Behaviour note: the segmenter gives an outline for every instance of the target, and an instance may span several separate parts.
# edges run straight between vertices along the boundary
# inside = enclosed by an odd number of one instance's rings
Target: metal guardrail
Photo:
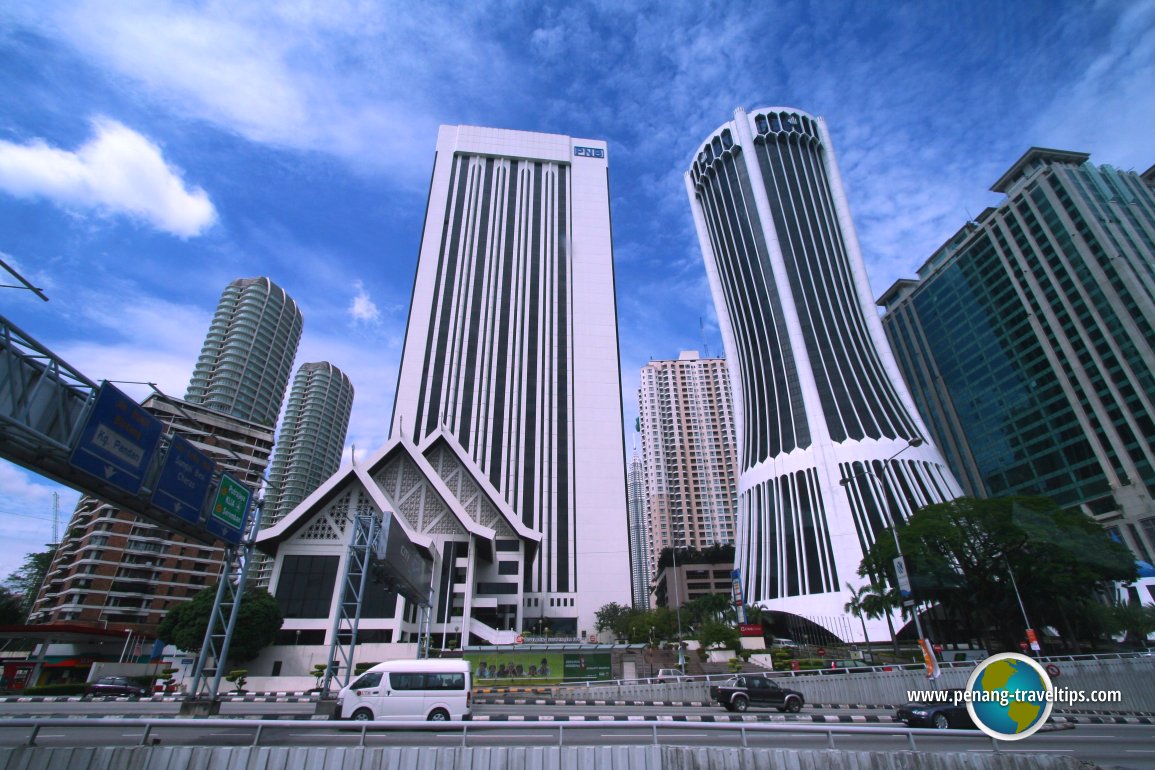
[[[324,731],[346,733],[363,748],[370,733],[413,732],[443,733],[460,730],[462,747],[469,747],[470,734],[499,732],[507,730],[556,731],[558,748],[566,745],[566,734],[588,730],[649,731],[649,740],[636,745],[672,745],[661,740],[661,734],[690,729],[736,733],[741,748],[749,748],[749,735],[781,732],[825,735],[827,749],[836,749],[835,735],[905,735],[909,751],[918,751],[916,735],[922,734],[924,738],[953,736],[989,742],[996,753],[1000,752],[999,742],[979,731],[958,729],[920,730],[916,728],[838,724],[818,725],[767,723],[725,723],[654,721],[523,722],[481,722],[465,721],[443,722],[370,722],[299,720],[245,720],[232,718],[164,719],[116,718],[116,726],[144,727],[138,746],[154,745],[153,730],[157,728],[205,728],[228,727],[231,733],[249,726],[253,731],[252,747],[261,746],[264,732],[285,731]],[[0,721],[0,729],[27,727],[31,730],[24,745],[34,748],[40,731],[47,727],[75,727],[89,723],[70,718],[17,718]]]

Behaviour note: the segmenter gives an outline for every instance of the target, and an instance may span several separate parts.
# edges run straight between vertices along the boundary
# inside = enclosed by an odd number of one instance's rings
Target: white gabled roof
[[[400,451],[418,467],[424,477],[464,529],[473,536],[494,542],[496,531],[476,521],[469,515],[423,454],[409,439],[402,435],[388,441],[364,463],[356,463],[342,468],[323,483],[279,522],[258,532],[256,544],[259,549],[274,555],[279,545],[309,523],[322,508],[352,483],[364,488],[380,510],[392,512],[414,544],[432,550],[433,540],[429,535],[415,532],[404,518],[398,515],[389,495],[374,481],[373,474],[384,466]],[[456,441],[439,429],[425,443],[426,447],[439,440],[444,440],[474,480],[520,536],[535,542],[541,542],[541,534],[523,525],[505,502]]]
[[[269,527],[260,529],[254,541],[258,549],[270,555],[275,554],[279,545],[300,529],[308,524],[317,513],[351,483],[359,483],[352,466],[339,469],[277,523]]]
[[[463,507],[460,502],[450,490],[430,463],[411,441],[402,434],[398,443],[408,454],[411,459],[422,472],[426,479],[439,495],[461,524],[470,534],[487,540],[491,542],[495,541],[496,533],[492,528],[484,526],[474,520]]]
[[[427,437],[419,449],[423,456],[439,443],[444,443],[450,450],[477,484],[492,504],[520,537],[540,544],[544,534],[524,524],[498,490],[492,485],[487,476],[477,465],[473,459],[452,435],[445,431],[439,429]]]

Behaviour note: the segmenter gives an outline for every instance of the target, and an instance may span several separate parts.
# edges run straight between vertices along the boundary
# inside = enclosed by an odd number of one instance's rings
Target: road
[[[827,749],[831,738],[804,710],[799,719],[772,712],[750,712],[745,722],[719,725],[692,720],[728,715],[717,707],[519,705],[478,704],[464,743],[470,746],[525,745],[559,745],[557,726],[524,719],[552,719],[562,723],[565,745],[622,745],[655,741],[654,721],[660,723],[656,739],[664,745],[717,746],[762,748]],[[248,745],[259,728],[261,745],[353,746],[361,741],[360,729],[350,723],[312,722],[307,727],[286,719],[309,720],[315,708],[313,703],[228,703],[222,703],[221,716],[247,716],[253,719],[204,720],[188,725],[158,723],[148,728],[147,741],[168,745]],[[13,724],[13,717],[68,716],[69,723],[41,727],[35,740],[39,746],[112,745],[139,744],[146,736],[144,726],[122,722],[134,718],[176,717],[180,709],[177,702],[94,702],[0,703],[0,746],[16,746],[26,742],[30,728]],[[1083,725],[1071,729],[1040,733],[1021,741],[999,743],[1000,751],[1064,753],[1105,766],[1155,770],[1155,725]],[[889,723],[866,726],[860,731],[833,735],[835,749],[890,752],[910,750],[907,735],[872,732],[902,727]],[[973,731],[940,733],[930,730],[914,731],[919,751],[993,752],[993,743]],[[404,731],[365,735],[365,745],[462,745],[463,736],[456,728],[442,732]],[[837,713],[853,717],[890,716],[886,712],[845,710]]]

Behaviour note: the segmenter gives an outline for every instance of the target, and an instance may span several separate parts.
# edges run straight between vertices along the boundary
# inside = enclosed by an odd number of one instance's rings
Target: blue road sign
[[[186,439],[178,435],[173,435],[151,500],[155,507],[195,524],[199,523],[215,469],[214,461],[198,450]]]
[[[219,487],[208,518],[205,523],[206,530],[233,545],[237,545],[243,536],[252,495],[251,491],[243,484],[226,473],[222,473]]]
[[[127,395],[106,381],[101,384],[92,409],[76,444],[72,449],[69,462],[73,467],[86,472],[130,494],[139,494],[146,473],[155,454],[163,428],[161,423]]]

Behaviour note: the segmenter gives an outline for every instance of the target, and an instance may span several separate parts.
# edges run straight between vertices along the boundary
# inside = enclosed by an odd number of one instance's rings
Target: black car
[[[932,727],[938,729],[958,728],[965,729],[977,729],[962,698],[962,690],[950,689],[942,691],[947,702],[927,703],[915,702],[907,703],[899,707],[896,713],[897,719],[912,727]]]
[[[104,676],[88,685],[87,694],[97,696],[132,696],[143,697],[150,694],[148,689],[139,682],[124,676]]]
[[[717,702],[729,711],[745,712],[750,706],[772,707],[782,712],[796,713],[803,707],[805,700],[803,694],[797,691],[780,687],[776,682],[766,676],[754,674],[737,676],[718,686],[711,686],[710,691],[711,699]]]

